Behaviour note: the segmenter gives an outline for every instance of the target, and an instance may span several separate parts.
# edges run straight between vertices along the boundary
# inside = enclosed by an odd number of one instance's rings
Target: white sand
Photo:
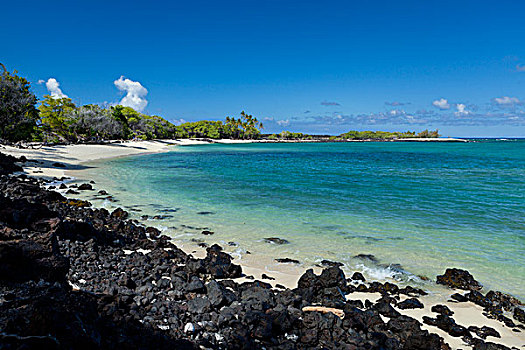
[[[29,160],[38,160],[40,163],[31,162],[24,164],[25,172],[29,175],[47,178],[57,177],[58,178],[65,176],[65,172],[69,170],[80,170],[83,168],[81,163],[100,159],[106,159],[133,155],[157,153],[169,151],[171,146],[180,145],[208,144],[201,140],[182,139],[180,140],[136,141],[114,142],[102,145],[94,144],[85,144],[57,146],[47,146],[32,148],[18,148],[4,145],[0,145],[0,152],[19,157],[23,155]],[[66,165],[63,168],[52,165],[56,162]]]
[[[75,145],[44,147],[36,149],[23,149],[0,145],[0,152],[10,154],[18,157],[23,155],[30,160],[35,160],[41,163],[30,162],[23,164],[25,172],[29,175],[48,178],[65,176],[68,171],[75,170],[75,176],[79,178],[82,168],[82,163],[94,160],[142,154],[166,152],[176,145],[193,145],[210,143],[205,140],[163,140],[161,141],[131,141],[114,143],[102,145]],[[433,294],[419,298],[424,305],[424,309],[398,310],[402,313],[415,318],[422,322],[422,316],[437,316],[429,310],[433,305],[440,304],[447,305],[454,313],[453,318],[459,324],[466,327],[473,325],[480,327],[484,325],[492,327],[500,333],[501,338],[488,337],[487,341],[498,343],[511,347],[525,348],[525,331],[514,332],[499,321],[489,319],[482,315],[482,308],[472,303],[452,303],[447,301],[449,296],[456,291],[448,290],[445,295],[439,294]],[[274,285],[279,284],[289,288],[296,288],[299,277],[303,274],[307,267],[302,265],[288,264],[279,264],[276,268],[272,257],[262,257],[258,254],[246,254],[241,257],[234,257],[234,262],[242,265],[244,274],[261,280],[263,273],[276,279],[264,281]],[[470,348],[459,338],[453,337],[433,326],[423,325],[423,328],[440,335],[454,349],[465,349]],[[175,242],[184,251],[200,258],[206,255],[205,250],[195,244]],[[379,293],[352,293],[346,298],[364,300],[368,299],[373,302],[379,298]],[[246,143],[252,141],[242,140],[219,140],[219,143]],[[55,161],[64,164],[66,168],[58,168],[52,165]],[[251,281],[243,277],[238,282]],[[320,268],[316,267],[314,271],[319,274]],[[272,266],[271,271],[267,266]]]
[[[468,140],[456,138],[404,138],[400,139],[397,139],[393,141],[400,142],[406,142],[404,141],[413,142],[468,142]]]

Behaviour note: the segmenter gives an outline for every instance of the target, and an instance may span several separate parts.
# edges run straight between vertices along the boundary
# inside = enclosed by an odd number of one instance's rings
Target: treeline
[[[315,138],[317,137],[312,135],[306,134],[287,131],[282,131],[281,133],[277,134],[271,134],[267,136],[267,139],[274,140],[310,140]]]
[[[257,120],[257,118],[242,111],[240,118],[227,117],[224,123],[221,121],[206,121],[188,122],[176,127],[176,132],[177,138],[204,138],[219,139],[223,138],[234,139],[258,139],[261,135],[260,131],[263,127],[263,124]]]
[[[68,98],[54,98],[46,95],[39,108],[40,119],[35,128],[32,136],[34,140],[50,142],[85,142],[115,139],[140,139],[144,140],[171,137],[175,131],[175,126],[171,123],[158,116],[151,116],[140,113],[131,108],[118,105],[105,108],[95,105],[86,105],[78,107]]]
[[[438,130],[431,131],[427,130],[427,129],[419,133],[409,131],[405,132],[395,132],[373,131],[350,131],[337,136],[338,139],[357,140],[386,140],[408,138],[436,138],[440,137]]]
[[[0,140],[9,141],[40,141],[50,143],[73,142],[95,142],[119,139],[123,140],[138,139],[144,140],[178,138],[210,138],[255,139],[260,137],[260,129],[264,126],[253,116],[241,111],[241,118],[226,117],[225,122],[219,121],[208,121],[188,122],[177,126],[159,116],[152,116],[137,112],[132,108],[119,105],[105,108],[95,104],[76,106],[70,98],[58,98],[46,95],[37,108],[38,98],[30,91],[30,84],[25,78],[18,76],[16,71],[12,73],[7,71],[0,62],[3,71],[0,77]]]
[[[408,138],[437,138],[441,136],[437,130],[432,131],[424,130],[424,131],[417,133],[411,131],[403,132],[366,131],[350,131],[337,136],[317,135],[312,135],[287,131],[284,131],[278,134],[271,134],[266,136],[267,139],[274,140],[321,140],[334,141],[357,140],[390,140]]]

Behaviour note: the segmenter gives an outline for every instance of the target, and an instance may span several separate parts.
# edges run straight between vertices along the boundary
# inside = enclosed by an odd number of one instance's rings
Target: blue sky
[[[278,132],[284,129],[307,132],[337,134],[351,129],[394,130],[437,128],[446,136],[525,136],[525,1],[283,1],[245,1],[88,1],[6,1],[2,5],[0,60],[11,70],[15,69],[33,83],[33,91],[40,97],[47,93],[46,84],[52,78],[56,79],[62,92],[79,104],[125,102],[149,113],[160,115],[172,121],[210,119],[217,120],[244,110],[264,121],[266,132]],[[57,89],[52,80],[48,87]]]

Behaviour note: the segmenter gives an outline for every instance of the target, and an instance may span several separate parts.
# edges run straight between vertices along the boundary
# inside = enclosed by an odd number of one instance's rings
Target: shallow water
[[[121,205],[132,209],[135,217],[143,215],[167,215],[163,220],[148,220],[148,224],[160,225],[169,234],[182,240],[203,239],[207,242],[237,242],[239,246],[229,250],[241,254],[247,250],[262,253],[269,257],[288,257],[300,260],[305,265],[314,264],[323,258],[345,262],[350,268],[365,271],[368,275],[379,279],[394,275],[399,278],[416,278],[416,274],[433,278],[447,267],[467,268],[486,288],[506,291],[524,299],[525,261],[525,140],[483,140],[469,143],[331,143],[211,145],[174,147],[172,152],[124,158],[92,163],[95,167],[86,171],[85,176],[96,180],[98,189],[103,188],[121,201],[113,204],[99,201],[100,205]],[[281,237],[291,243],[279,246],[262,242],[264,237]],[[373,254],[379,261],[375,262],[354,258],[358,254]],[[215,232],[211,237],[200,233],[205,228]]]

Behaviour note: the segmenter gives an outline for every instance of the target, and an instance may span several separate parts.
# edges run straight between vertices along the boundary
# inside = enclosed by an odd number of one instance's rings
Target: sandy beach
[[[168,152],[173,147],[209,143],[203,140],[163,140],[159,141],[140,141],[118,142],[101,145],[86,145],[48,146],[29,148],[18,148],[7,146],[0,146],[0,152],[20,157],[25,156],[29,161],[23,164],[25,173],[31,176],[40,177],[49,179],[54,177],[59,178],[73,174],[78,180],[90,180],[82,178],[83,163],[95,160],[135,155]],[[454,318],[458,324],[465,326],[488,326],[493,328],[500,334],[501,338],[489,336],[488,341],[519,349],[525,347],[525,329],[507,327],[503,323],[483,316],[483,308],[471,302],[459,303],[450,300],[450,295],[459,291],[443,288],[440,293],[433,293],[419,298],[424,305],[423,309],[396,310],[423,322],[423,316],[434,316],[430,310],[432,306],[440,304],[448,306],[454,313]],[[268,271],[265,267],[267,262],[254,254],[254,258],[242,257],[234,257],[234,262],[241,265],[245,275],[261,279],[264,273],[274,278],[274,280],[264,280],[274,286],[279,284],[289,288],[295,288],[298,280],[308,267],[291,264],[283,264],[279,270]],[[461,349],[470,348],[461,338],[452,336],[436,327],[424,324],[423,328],[439,335],[454,349]],[[375,302],[381,296],[377,293],[363,293],[355,292],[347,295],[347,299]],[[203,258],[206,254],[204,249],[195,245],[185,245],[182,249],[198,258]],[[219,140],[218,143],[243,143],[248,141]],[[316,267],[315,272],[321,271],[321,267]],[[248,281],[244,276],[239,282]],[[403,301],[407,297],[402,297],[399,301]]]

